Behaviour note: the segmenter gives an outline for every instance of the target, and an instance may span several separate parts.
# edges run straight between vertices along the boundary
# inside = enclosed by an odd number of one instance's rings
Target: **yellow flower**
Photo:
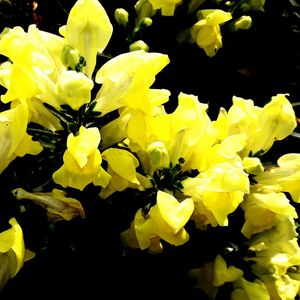
[[[18,188],[12,191],[17,200],[24,200],[22,199],[30,200],[46,209],[49,218],[54,221],[63,220],[63,219],[68,221],[77,216],[85,217],[85,213],[81,204],[79,201],[73,198],[66,197],[66,193],[58,189],[54,189],[50,192],[42,193],[44,192],[35,192],[31,193],[21,188]]]
[[[264,193],[258,193],[252,192],[246,199],[243,203],[242,206],[245,212],[245,223],[241,231],[247,238],[256,233],[269,229],[276,224],[277,220],[277,215],[293,216],[292,217],[297,219],[297,214],[295,208],[291,205],[289,201],[283,193],[277,193],[273,192],[262,194]]]
[[[227,216],[235,210],[243,200],[245,193],[249,193],[249,181],[248,176],[242,169],[231,164],[223,162],[225,163],[216,164],[213,168],[201,173],[196,178],[189,178],[182,181],[184,194],[191,197],[195,203],[195,209],[197,210],[199,204],[199,212],[205,211],[203,207],[210,213],[212,214],[220,226],[228,226],[228,221]]]
[[[10,66],[10,75],[5,81],[5,86],[7,90],[6,94],[1,96],[1,100],[6,103],[16,99],[29,99],[37,94],[45,91],[49,77],[53,78],[65,68],[60,60],[60,52],[63,47],[63,39],[53,34],[41,31],[34,25],[30,25],[27,33],[20,27],[14,27],[3,34],[0,40],[0,53],[8,58],[13,62]],[[47,102],[53,105],[57,105],[57,100],[48,93]]]
[[[215,56],[216,52],[222,47],[222,38],[221,34],[220,25],[226,22],[232,18],[231,14],[218,9],[208,9],[204,10],[199,10],[197,13],[198,22],[192,26],[191,31],[192,40],[198,44],[198,46],[204,50],[207,56],[211,57]]]
[[[214,262],[214,274],[213,285],[216,286],[221,286],[225,284],[223,283],[229,282],[233,282],[240,278],[243,275],[243,271],[231,265],[228,268],[226,262],[221,255],[217,255]]]
[[[59,96],[63,97],[64,101],[72,108],[77,111],[82,105],[90,102],[91,95],[91,91],[94,85],[92,80],[90,79],[82,73],[74,71],[62,71],[59,76],[56,83],[56,92]]]
[[[279,95],[273,96],[271,102],[265,105],[262,110],[259,119],[259,126],[256,132],[255,137],[255,141],[251,148],[252,153],[254,154],[260,151],[266,152],[273,144],[275,140],[281,140],[285,138],[290,135],[297,125],[296,121],[296,117],[292,106],[284,94],[277,94]]]
[[[243,258],[247,261],[252,261],[251,268],[253,273],[261,280],[267,288],[271,299],[282,299],[286,300],[295,299],[300,286],[300,281],[293,278],[292,268],[299,267],[300,263],[300,249],[297,240],[297,235],[293,218],[286,216],[279,216],[277,219],[277,223],[270,229],[256,235],[249,241],[250,250],[256,252],[253,256]]]
[[[200,103],[197,96],[180,93],[178,97],[179,104],[174,113],[168,114],[157,106],[157,110],[153,110],[152,114],[147,113],[137,110],[131,110],[130,115],[122,116],[123,112],[121,114],[122,118],[128,120],[123,126],[125,127],[129,143],[130,150],[137,153],[145,172],[151,176],[156,169],[160,169],[168,166],[170,161],[175,166],[182,157],[185,161],[183,168],[185,169],[198,167],[197,163],[215,140],[211,121],[207,114],[207,105]],[[115,130],[116,134],[121,131],[116,128]],[[162,101],[155,101],[159,105]],[[162,99],[159,94],[158,99]]]
[[[149,215],[145,218],[142,213],[141,208],[136,214],[134,221],[134,228],[139,245],[141,249],[148,249],[151,245],[151,239],[158,237],[176,246],[184,244],[189,238],[188,234],[185,230],[184,227],[192,214],[194,207],[193,202],[189,197],[180,203],[176,198],[166,192],[158,191],[157,196],[157,204],[150,209]]]
[[[264,168],[259,158],[255,157],[245,157],[243,160],[243,167],[246,172],[250,174],[256,175],[261,174],[264,170]]]
[[[251,155],[259,155],[269,150],[275,141],[284,139],[293,131],[296,126],[296,118],[291,104],[284,94],[279,94],[271,98],[271,101],[262,108],[254,105],[253,100],[247,100],[233,96],[233,103],[227,114],[224,109],[220,111],[218,118],[214,123],[214,128],[216,129],[218,137],[223,140],[227,135],[246,134],[246,141],[245,146],[240,153],[242,158]]]
[[[9,221],[12,227],[9,229],[0,233],[0,292],[9,279],[14,277],[19,271],[22,267],[24,263],[25,248],[24,244],[23,235],[22,229],[15,218],[11,218]]]
[[[97,148],[100,142],[100,134],[98,128],[90,128],[86,129],[82,125],[79,130],[79,134],[76,136],[69,134],[67,142],[67,149],[64,154],[63,158],[64,162],[63,166],[53,174],[54,181],[64,187],[72,187],[81,190],[90,183],[104,187],[109,183],[110,176],[101,166],[102,158],[98,148]]]
[[[161,9],[161,12],[163,16],[173,16],[174,14],[175,8],[177,5],[182,3],[182,0],[148,0],[151,4],[154,10]]]
[[[103,84],[96,97],[97,102],[95,110],[100,112],[104,115],[112,111],[120,108],[124,106],[130,106],[130,107],[148,111],[151,106],[151,98],[148,97],[149,87],[154,83],[156,74],[162,70],[169,62],[168,56],[158,53],[150,53],[140,50],[119,55],[105,63],[96,74],[96,82]]]
[[[138,166],[139,166],[139,162],[135,156],[130,152],[122,149],[110,148],[102,152],[102,157],[108,164],[107,172],[111,177],[109,184],[101,190],[100,195],[101,198],[106,198],[110,195],[116,191],[122,191],[128,188],[136,188],[142,190],[144,190],[139,180],[143,177],[135,171]]]
[[[280,190],[284,192],[288,192],[292,197],[293,201],[300,203],[300,191],[299,187],[300,181],[300,153],[291,153],[282,156],[277,160],[278,167],[274,167],[269,169],[255,177],[255,180],[261,184],[268,185],[272,184],[276,184],[280,186]]]
[[[235,135],[229,136],[219,143],[217,143],[214,135],[209,137],[206,135],[204,135],[205,141],[200,140],[195,149],[194,148],[193,159],[190,164],[192,169],[196,169],[201,172],[213,168],[216,164],[223,163],[228,163],[236,167],[241,168],[242,166],[242,162],[239,153],[244,148],[246,141],[246,134],[239,134]]]
[[[111,37],[113,29],[108,16],[105,10],[98,0],[78,0],[72,8],[69,14],[66,26],[60,31],[66,38],[67,43],[73,47],[79,50],[80,54],[86,59],[86,68],[85,66],[84,71],[90,78],[96,63],[96,57],[98,52],[101,53],[107,45]]]
[[[28,108],[26,103],[15,103],[15,107],[0,113],[0,142],[1,146],[0,151],[0,173],[18,156],[24,156],[25,154],[29,154],[36,155],[42,151],[42,147],[39,142],[32,141],[31,137],[26,133],[28,118]]]

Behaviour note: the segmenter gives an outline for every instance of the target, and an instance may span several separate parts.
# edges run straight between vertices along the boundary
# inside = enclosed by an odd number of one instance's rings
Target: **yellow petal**
[[[108,148],[110,149],[105,150],[102,154],[103,159],[107,161],[111,169],[117,174],[130,182],[133,182],[138,183],[138,181],[136,177],[136,168],[138,167],[139,163],[135,156],[129,152],[125,150],[113,148]]]
[[[213,285],[216,286],[221,286],[225,283],[227,282],[231,282],[235,281],[243,275],[243,271],[231,265],[232,266],[227,267],[226,261],[219,255],[215,258],[214,265],[214,276]]]
[[[88,161],[88,157],[96,151],[98,146],[100,142],[100,133],[98,129],[94,127],[95,128],[90,128],[86,129],[85,127],[81,126],[79,130],[79,135],[75,136],[75,138],[73,134],[70,134],[67,141],[67,145],[69,152],[72,156],[80,168],[82,168],[86,165]]]
[[[164,220],[172,229],[175,235],[185,226],[192,214],[194,209],[194,204],[191,198],[186,199],[180,203],[178,201],[175,197],[167,193],[158,190],[157,197],[157,204],[159,211],[162,216]]]
[[[105,10],[98,0],[78,0],[72,8],[69,14],[65,30],[66,38],[69,44],[80,51],[81,55],[86,59],[86,65],[85,72],[90,78],[95,66],[97,53],[98,52],[102,52],[108,43],[112,34],[113,29],[108,16]]]

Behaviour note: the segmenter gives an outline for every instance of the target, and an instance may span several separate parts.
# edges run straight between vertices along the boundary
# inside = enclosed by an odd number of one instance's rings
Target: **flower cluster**
[[[0,129],[0,165],[1,181],[11,177],[15,164],[30,158],[28,177],[36,173],[44,178],[27,186],[19,186],[17,181],[9,186],[11,195],[4,196],[22,211],[29,205],[39,205],[45,209],[50,223],[86,217],[83,205],[74,195],[92,187],[100,201],[106,201],[115,196],[122,198],[125,191],[133,191],[132,195],[140,199],[131,222],[119,235],[126,247],[148,251],[153,254],[160,253],[169,245],[180,246],[189,242],[189,227],[201,232],[211,232],[213,238],[214,230],[235,228],[234,234],[217,246],[212,259],[191,270],[190,275],[198,280],[197,286],[213,300],[222,286],[229,283],[231,287],[230,299],[294,299],[300,290],[300,249],[297,242],[296,221],[298,217],[295,203],[300,203],[300,153],[290,153],[282,156],[271,167],[263,158],[275,141],[287,138],[297,126],[296,116],[287,94],[276,94],[263,106],[256,106],[252,100],[234,96],[230,109],[221,108],[215,121],[208,115],[208,104],[199,102],[198,96],[181,92],[178,96],[178,105],[174,111],[168,113],[164,107],[172,93],[166,89],[153,88],[156,77],[170,61],[167,54],[145,51],[145,44],[133,42],[129,51],[108,59],[100,66],[96,58],[103,53],[113,33],[113,28],[104,7],[96,0],[78,0],[71,10],[66,25],[60,28],[60,36],[46,32],[31,24],[26,32],[20,26],[4,30],[0,40],[0,54],[9,59],[0,65],[0,83],[7,91],[1,96]],[[198,9],[205,1],[191,0],[188,7],[190,12],[196,12],[198,21],[186,31],[179,35],[179,40],[196,42],[210,58],[222,47],[220,25],[232,19],[231,12],[218,9]],[[25,248],[22,229],[14,215],[9,215],[10,228],[0,233],[0,289],[20,270],[26,260],[34,257],[34,253]],[[172,16],[183,1],[173,0],[139,0],[135,5],[137,28],[151,23],[151,17],[160,11],[163,16]],[[246,10],[263,10],[264,1],[239,1],[225,5]],[[230,25],[236,28],[250,28],[251,17],[241,16]],[[119,24],[128,24],[126,10],[120,9],[114,14]]]

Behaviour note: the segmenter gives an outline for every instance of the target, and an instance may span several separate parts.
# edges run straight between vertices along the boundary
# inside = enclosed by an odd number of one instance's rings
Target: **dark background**
[[[57,298],[110,299],[120,295],[125,299],[148,299],[156,297],[170,299],[205,299],[204,295],[193,288],[194,282],[186,276],[187,270],[201,264],[209,254],[204,248],[209,249],[209,237],[202,235],[200,239],[198,235],[191,230],[191,239],[188,244],[175,249],[167,245],[163,254],[152,256],[144,252],[125,249],[119,238],[119,232],[127,228],[131,217],[126,208],[132,199],[130,194],[111,202],[101,202],[97,199],[92,199],[87,195],[81,195],[87,215],[86,219],[67,222],[60,222],[50,226],[41,208],[32,208],[29,213],[32,217],[32,223],[27,223],[28,214],[19,218],[30,249],[37,252],[37,257],[26,263],[17,276],[9,282],[0,296],[0,300],[13,299],[20,297],[39,299]],[[144,31],[144,40],[150,45],[150,51],[169,54],[171,63],[158,75],[154,87],[169,89],[172,93],[170,101],[166,106],[168,111],[172,111],[177,105],[177,96],[181,91],[198,95],[200,101],[209,104],[209,114],[215,119],[220,106],[230,108],[232,95],[254,100],[256,104],[262,106],[278,93],[288,93],[290,102],[300,102],[300,48],[298,44],[300,33],[300,2],[295,0],[266,0],[265,12],[252,12],[253,27],[248,31],[234,33],[222,28],[223,46],[214,58],[206,58],[203,51],[195,45],[177,43],[175,33],[184,26],[182,22],[192,26],[182,17],[184,13],[179,6],[173,18],[155,16],[153,25]],[[10,0],[12,1],[0,1],[0,29],[18,25],[26,29],[30,23],[36,23],[40,29],[57,33],[60,26],[66,23],[68,13],[75,0],[39,0],[37,8],[33,11],[33,1]],[[282,154],[289,152],[299,152],[299,139],[292,136],[283,141],[276,143],[267,155],[267,159],[274,161]],[[128,50],[125,34],[111,18],[115,31],[105,52],[115,55]],[[102,0],[102,4],[111,17],[115,8],[123,7],[132,13],[132,5],[136,1],[122,1]],[[214,236],[220,245],[210,245],[218,249],[228,233],[220,231]],[[217,299],[226,299],[226,286]]]

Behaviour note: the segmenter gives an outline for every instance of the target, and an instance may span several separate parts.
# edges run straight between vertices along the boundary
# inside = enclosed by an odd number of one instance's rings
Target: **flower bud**
[[[140,29],[144,28],[149,27],[151,26],[153,22],[151,18],[147,17],[147,18],[142,19],[140,23],[139,24],[139,29]]]
[[[149,50],[149,46],[144,42],[145,41],[139,40],[135,42],[130,45],[129,48],[130,52],[134,51],[143,50],[146,52],[150,51]]]
[[[115,10],[114,17],[116,21],[120,26],[124,26],[125,27],[127,25],[128,21],[129,14],[128,13],[125,9],[121,8],[119,8]]]
[[[56,92],[59,96],[63,97],[64,101],[69,105],[75,110],[79,109],[82,105],[90,101],[90,93],[93,87],[93,81],[86,76],[82,73],[74,71],[63,71],[60,75],[56,84]]]
[[[160,141],[157,141],[152,143],[148,146],[146,151],[149,156],[149,158],[151,165],[155,168],[166,168],[168,167],[170,162],[169,155],[164,143]]]
[[[249,16],[244,16],[246,15],[242,16],[233,22],[232,26],[232,30],[234,31],[243,30],[247,30],[251,28],[252,24],[252,18]]]
[[[80,54],[78,50],[68,45],[65,45],[62,51],[62,61],[64,65],[68,68],[75,70],[75,69],[78,64],[80,60]]]

